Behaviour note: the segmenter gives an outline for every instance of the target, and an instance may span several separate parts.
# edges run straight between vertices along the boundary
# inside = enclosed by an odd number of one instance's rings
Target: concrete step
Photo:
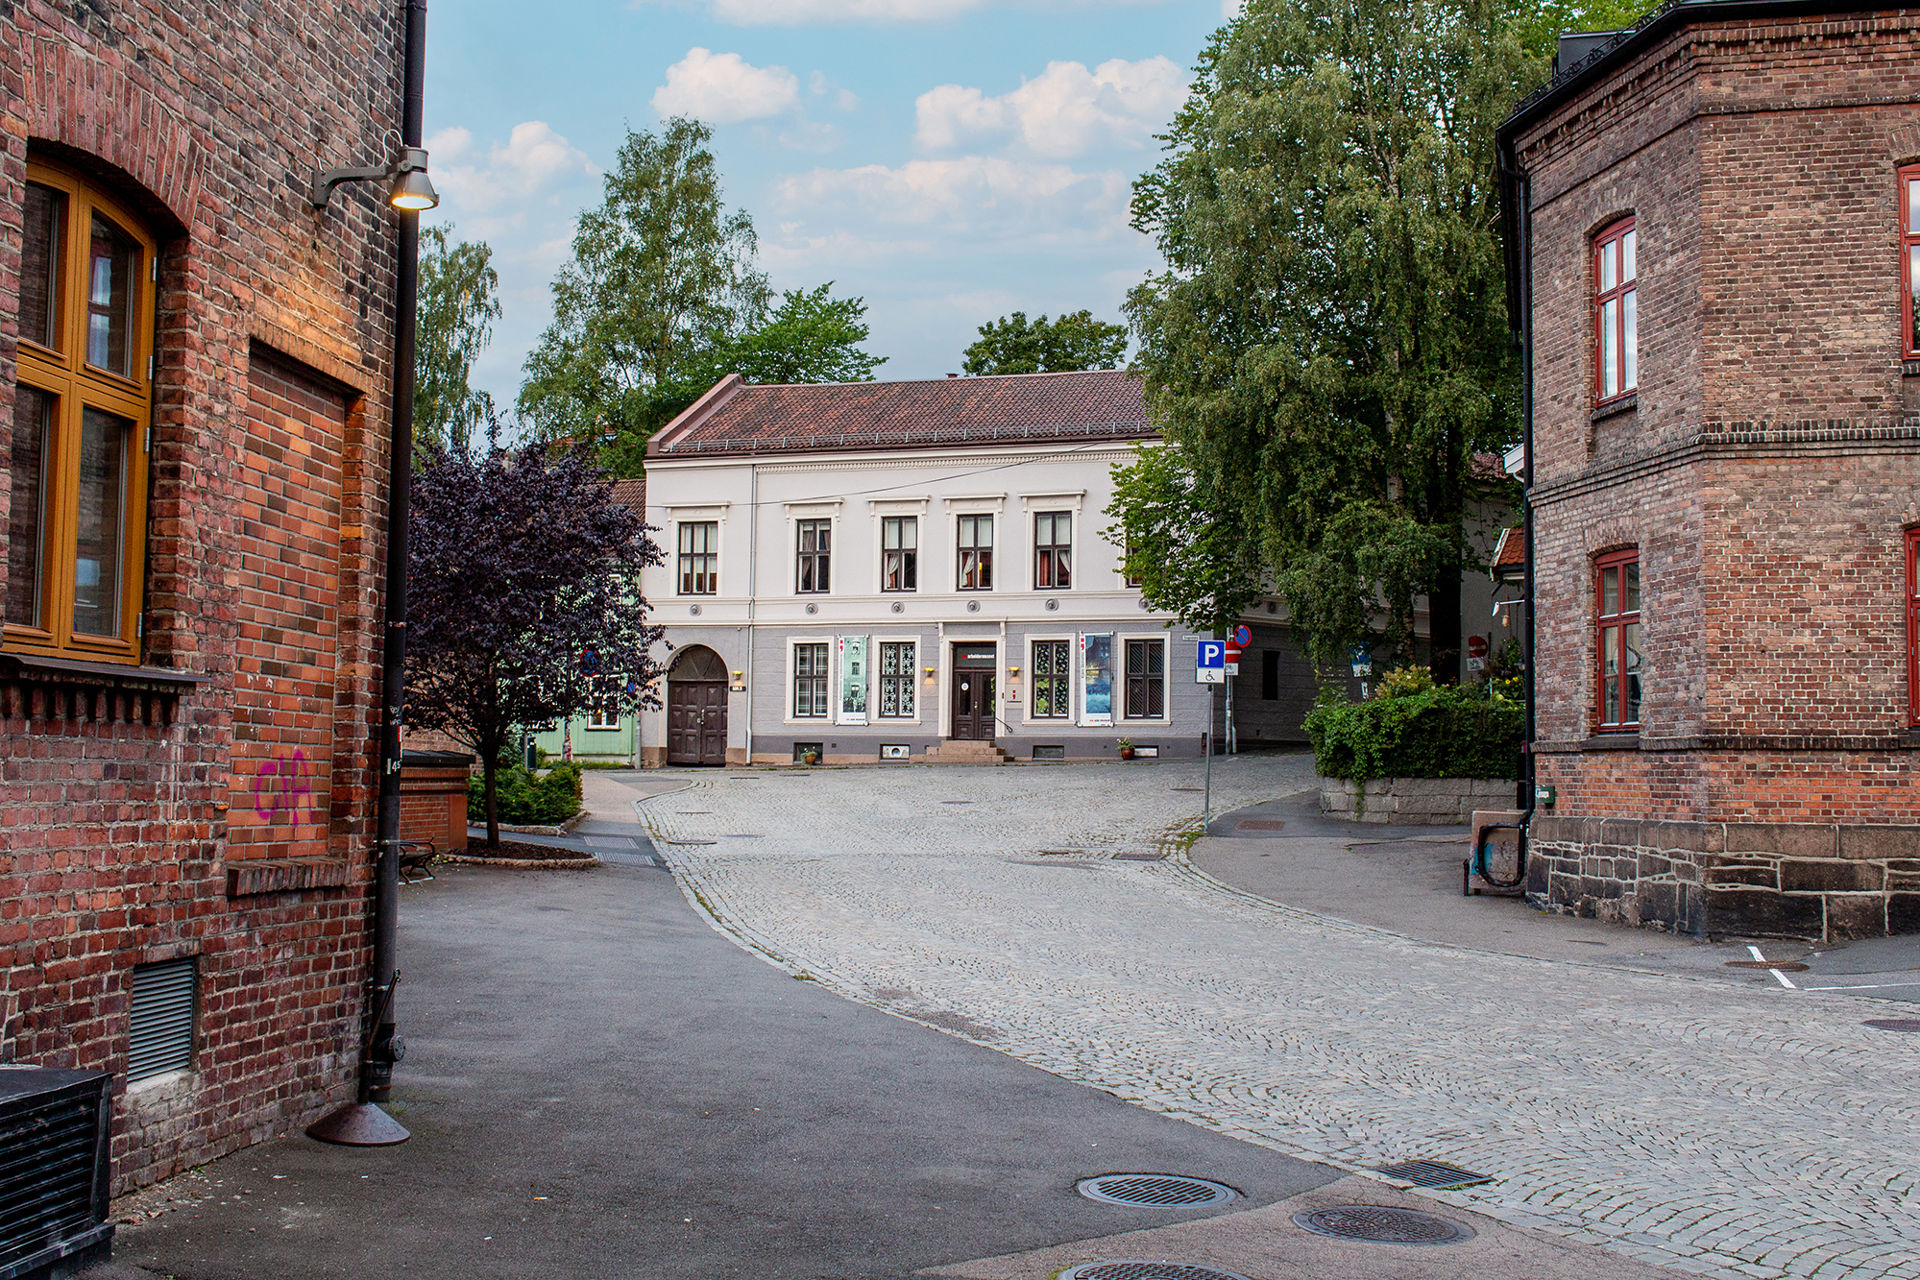
[[[1008,758],[1005,752],[991,742],[948,740],[928,749],[923,758],[929,763],[979,765],[1003,765]]]

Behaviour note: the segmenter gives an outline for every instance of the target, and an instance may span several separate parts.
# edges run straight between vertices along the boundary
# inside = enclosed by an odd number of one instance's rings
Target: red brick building
[[[400,225],[378,186],[343,187],[321,211],[306,196],[317,168],[388,163],[401,119],[406,4],[397,0],[238,5],[219,0],[122,0],[107,6],[20,0],[0,8],[0,508],[5,513],[0,691],[0,1062],[108,1070],[115,1078],[114,1187],[125,1189],[296,1126],[352,1095],[367,978],[382,577]]]
[[[1668,5],[1626,34],[1563,40],[1560,73],[1502,127],[1511,275],[1528,354],[1533,622],[1537,663],[1530,893],[1553,908],[1700,933],[1855,937],[1920,929],[1920,812],[1915,551],[1920,521],[1920,340],[1912,292],[1920,283],[1920,12],[1839,4],[1762,2]]]

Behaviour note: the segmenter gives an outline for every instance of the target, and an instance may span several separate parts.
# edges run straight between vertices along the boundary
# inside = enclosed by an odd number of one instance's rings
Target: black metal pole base
[[[411,1135],[400,1123],[377,1105],[357,1102],[339,1108],[308,1127],[305,1132],[312,1139],[329,1144],[366,1147],[395,1145],[407,1141]]]

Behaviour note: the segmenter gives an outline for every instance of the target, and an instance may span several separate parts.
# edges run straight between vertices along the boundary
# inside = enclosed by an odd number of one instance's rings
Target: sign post
[[[1229,677],[1238,676],[1240,657],[1245,647],[1251,645],[1252,635],[1250,627],[1243,623],[1232,628],[1225,642],[1226,671]],[[1237,736],[1235,720],[1235,703],[1233,682],[1230,678],[1227,683],[1225,720],[1226,748],[1228,754],[1237,754]]]
[[[1196,642],[1196,683],[1216,687],[1227,683],[1226,641],[1200,637]],[[1210,695],[1208,728],[1202,734],[1203,754],[1205,758],[1205,776],[1202,823],[1210,822],[1211,804],[1212,712],[1217,699]]]

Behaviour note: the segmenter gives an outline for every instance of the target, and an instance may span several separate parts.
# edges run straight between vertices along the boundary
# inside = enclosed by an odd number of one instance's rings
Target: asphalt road
[[[454,869],[404,892],[402,1031],[409,1047],[396,1081],[396,1110],[415,1137],[398,1148],[352,1151],[288,1137],[236,1155],[140,1198],[132,1212],[160,1216],[121,1229],[115,1260],[186,1280],[253,1280],[388,1274],[458,1277],[902,1277],[922,1268],[1205,1216],[1207,1211],[1106,1207],[1075,1194],[1074,1180],[1095,1173],[1140,1170],[1190,1173],[1222,1180],[1247,1194],[1230,1209],[1267,1204],[1333,1180],[1335,1172],[1147,1111],[990,1050],[840,998],[772,967],[715,933],[691,910],[671,877],[637,856],[613,857],[603,870],[578,873]]]

